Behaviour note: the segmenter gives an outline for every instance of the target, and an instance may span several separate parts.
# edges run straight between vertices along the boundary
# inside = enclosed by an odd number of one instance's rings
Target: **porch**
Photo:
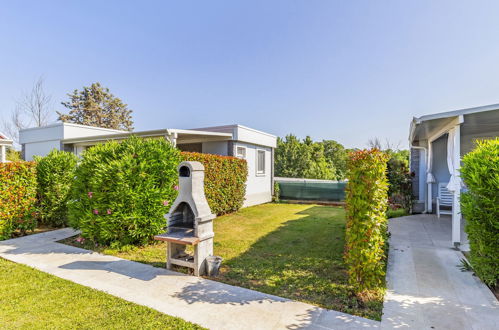
[[[467,249],[467,241],[463,230],[464,222],[460,208],[460,194],[464,187],[460,177],[460,169],[462,157],[472,150],[477,139],[493,138],[499,135],[499,105],[488,106],[459,110],[414,118],[411,124],[409,140],[411,149],[411,171],[415,173],[413,184],[413,193],[416,199],[414,210],[424,214],[431,214],[442,209],[446,213],[451,215],[449,234],[451,234],[451,246]],[[438,207],[437,200],[446,205],[443,209]]]
[[[475,276],[470,272],[463,272],[459,267],[464,256],[461,251],[451,248],[452,238],[451,234],[452,220],[450,216],[437,217],[429,214],[403,217],[390,219],[389,230],[391,234],[389,259],[387,270],[387,292],[385,297],[381,329],[407,328],[422,329],[495,329],[499,328],[499,306],[493,293]]]

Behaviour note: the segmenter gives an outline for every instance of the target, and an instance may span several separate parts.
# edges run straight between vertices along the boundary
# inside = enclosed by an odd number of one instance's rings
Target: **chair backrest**
[[[453,193],[448,190],[447,187],[448,183],[438,183],[438,196],[442,205],[452,205],[453,203]]]

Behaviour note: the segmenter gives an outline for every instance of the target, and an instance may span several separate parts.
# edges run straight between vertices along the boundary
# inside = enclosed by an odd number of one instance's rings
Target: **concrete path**
[[[451,236],[450,217],[443,217],[439,219],[432,215],[414,215],[390,220],[389,229],[391,233],[389,259],[387,277],[388,292],[385,297],[384,310],[381,327],[385,329],[403,328],[424,329],[499,329],[499,304],[497,300],[488,288],[469,272],[462,272],[459,267],[462,256],[461,252],[452,249]]]
[[[135,303],[151,307],[163,313],[179,317],[211,329],[351,329],[378,328],[381,323],[370,320],[258,292],[217,282],[178,273],[110,256],[106,256],[86,250],[57,243],[56,241],[75,235],[73,229],[63,229],[0,242],[0,257],[36,268],[47,273],[102,291]]]

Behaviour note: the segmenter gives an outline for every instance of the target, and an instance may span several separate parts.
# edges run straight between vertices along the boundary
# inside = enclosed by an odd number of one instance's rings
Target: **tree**
[[[324,147],[324,153],[326,158],[332,165],[336,171],[336,176],[337,180],[342,180],[346,178],[347,167],[348,151],[344,147],[344,146],[336,141],[332,140],[323,140],[322,143]]]
[[[307,154],[303,151],[303,147],[300,141],[295,135],[289,134],[284,139],[278,138],[277,145],[275,152],[275,170],[276,176],[289,177],[298,178],[302,176],[307,165]]]
[[[15,109],[11,113],[9,121],[2,121],[2,128],[16,144],[19,144],[19,130],[29,127],[39,127],[47,125],[49,123],[51,115],[50,109],[51,101],[51,96],[46,93],[44,87],[44,77],[39,77],[32,87],[31,91],[23,93],[23,95],[17,100]]]
[[[72,94],[67,94],[70,99],[68,102],[61,102],[63,106],[69,110],[69,114],[64,114],[57,112],[61,121],[65,122],[114,129],[133,131],[133,123],[131,115],[132,111],[128,107],[122,100],[114,96],[108,89],[101,86],[100,83],[94,83],[89,87],[85,87],[80,91],[75,89]]]
[[[320,142],[314,142],[308,135],[302,142],[295,136],[291,134],[285,137],[285,139],[278,138],[277,147],[275,153],[275,170],[276,176],[298,178],[321,179],[336,179],[336,171],[333,164],[326,158],[323,144]]]

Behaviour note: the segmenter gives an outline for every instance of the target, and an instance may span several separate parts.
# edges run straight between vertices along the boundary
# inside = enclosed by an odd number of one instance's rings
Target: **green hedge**
[[[10,238],[14,231],[19,230],[22,234],[29,230],[33,230],[36,226],[36,164],[33,162],[24,162],[0,163],[0,240]]]
[[[82,160],[76,171],[76,177],[72,191],[72,199],[69,204],[69,219],[72,226],[81,230],[84,237],[99,243],[118,247],[131,244],[144,244],[150,241],[154,235],[160,233],[166,225],[166,221],[164,217],[177,194],[176,187],[178,181],[177,168],[180,161],[180,152],[164,139],[142,139],[133,137],[119,143],[114,141],[103,144],[97,145],[84,152]]]
[[[470,262],[477,275],[487,284],[493,286],[499,285],[499,138],[492,140],[478,141],[476,149],[464,156],[461,171],[461,176],[468,190],[461,195],[462,214],[466,220],[466,230],[470,244]]]
[[[68,212],[67,203],[69,200],[69,195],[74,178],[78,158],[75,154],[54,149],[49,154],[44,157],[34,157],[37,164],[37,179],[38,185],[37,189],[38,195],[38,208],[41,222],[52,227],[61,227],[67,225]]]
[[[384,153],[376,149],[352,152],[349,156],[347,176],[348,180],[346,191],[346,210],[347,216],[345,258],[349,275],[349,281],[357,294],[376,289],[384,282],[386,257],[385,248],[387,236],[387,223],[386,212],[388,201],[388,187],[386,175],[388,156]]]
[[[237,211],[242,207],[244,201],[246,189],[246,184],[248,173],[247,164],[245,160],[240,159],[233,157],[187,152],[182,152],[181,156],[183,161],[199,161],[205,166],[205,193],[212,212],[219,215]]]

